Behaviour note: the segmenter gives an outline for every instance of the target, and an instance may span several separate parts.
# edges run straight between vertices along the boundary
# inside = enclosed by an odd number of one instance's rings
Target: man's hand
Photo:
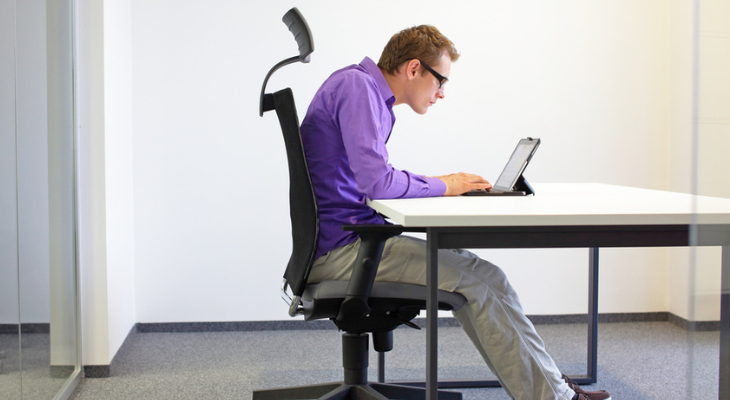
[[[462,194],[475,189],[491,189],[492,185],[486,180],[480,176],[472,174],[460,172],[460,173],[453,174],[442,176],[436,176],[446,183],[447,189],[444,196],[454,196]]]

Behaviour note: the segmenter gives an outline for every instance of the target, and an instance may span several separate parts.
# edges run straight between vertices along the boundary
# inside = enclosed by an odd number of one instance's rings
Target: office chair
[[[284,89],[271,94],[265,94],[266,83],[273,72],[282,66],[297,61],[308,62],[313,46],[309,27],[299,11],[294,7],[284,15],[283,20],[293,34],[299,46],[300,55],[283,61],[273,67],[265,79],[260,101],[260,115],[267,111],[276,110],[283,134],[288,162],[290,182],[290,213],[292,232],[292,253],[285,272],[282,287],[282,296],[290,304],[289,312],[290,316],[303,315],[305,320],[330,319],[342,332],[342,344],[344,375],[344,381],[324,384],[253,391],[253,400],[322,399],[425,399],[425,389],[367,381],[369,334],[373,336],[373,348],[379,352],[390,351],[393,346],[392,330],[403,324],[415,326],[411,321],[426,307],[427,290],[424,286],[374,281],[385,240],[404,231],[403,227],[391,225],[378,225],[348,226],[343,229],[356,231],[362,240],[357,261],[349,281],[325,281],[309,285],[307,279],[313,263],[318,241],[319,217],[317,202],[306,161],[299,130],[299,122],[291,88]],[[465,298],[457,293],[439,291],[439,309],[456,310],[465,304]],[[439,391],[439,400],[462,400],[461,392]]]

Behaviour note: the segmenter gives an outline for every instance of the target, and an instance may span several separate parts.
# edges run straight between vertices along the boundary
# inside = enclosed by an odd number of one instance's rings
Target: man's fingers
[[[454,174],[454,178],[457,179],[464,180],[471,183],[489,183],[487,180],[480,176],[475,174],[461,172],[457,174]]]

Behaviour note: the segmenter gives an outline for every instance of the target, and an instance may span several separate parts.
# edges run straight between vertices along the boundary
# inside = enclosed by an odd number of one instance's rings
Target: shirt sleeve
[[[335,119],[339,126],[343,136],[343,142],[350,166],[360,191],[372,199],[383,199],[440,196],[446,192],[446,184],[438,178],[431,178],[394,168],[389,162],[389,158],[385,143],[391,131],[394,120],[388,105],[384,102],[376,83],[361,74],[349,74],[332,93],[332,103]]]

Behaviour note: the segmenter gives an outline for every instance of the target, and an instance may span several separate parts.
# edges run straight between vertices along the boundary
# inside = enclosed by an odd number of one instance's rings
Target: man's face
[[[440,78],[436,76],[438,74],[447,79],[450,74],[451,60],[447,52],[442,56],[439,65],[429,65],[429,67],[435,71],[436,74],[432,73],[421,64],[417,76],[413,79],[409,104],[414,111],[419,114],[425,114],[430,106],[436,103],[438,99],[444,98],[445,94]]]

